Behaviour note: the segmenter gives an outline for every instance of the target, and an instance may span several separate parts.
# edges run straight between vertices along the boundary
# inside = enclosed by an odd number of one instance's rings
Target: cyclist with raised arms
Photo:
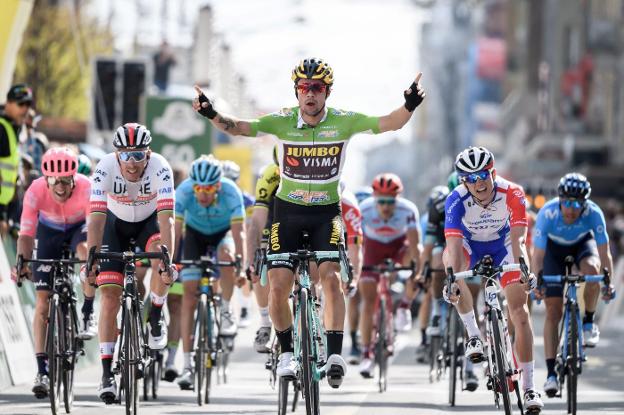
[[[208,99],[197,86],[198,97],[193,102],[194,109],[211,120],[214,127],[231,135],[255,136],[260,132],[276,135],[279,139],[279,163],[281,179],[276,195],[274,216],[270,235],[269,252],[273,254],[296,251],[302,244],[302,230],[309,232],[312,251],[338,251],[342,238],[338,185],[349,138],[358,133],[378,133],[402,128],[410,119],[415,109],[423,100],[425,93],[418,85],[420,74],[404,93],[405,103],[387,115],[375,117],[328,107],[326,101],[330,94],[334,79],[333,69],[321,59],[311,58],[301,61],[293,70],[294,91],[299,106],[289,108],[252,120],[242,120],[218,113]],[[341,286],[338,260],[320,261],[319,268],[325,299],[324,319],[327,336],[327,361],[325,369],[328,381],[332,387],[339,387],[346,372],[346,363],[341,356],[345,313],[345,302]],[[289,261],[280,261],[269,264],[271,318],[275,327],[282,351],[277,370],[278,376],[295,377],[298,368],[293,353],[293,338],[292,315],[288,301],[294,281],[294,264]]]
[[[88,178],[78,172],[78,159],[75,153],[66,147],[50,148],[43,156],[41,166],[43,176],[35,180],[25,193],[20,225],[20,232],[17,243],[17,256],[21,255],[26,259],[31,259],[36,239],[37,243],[37,259],[60,259],[65,243],[82,260],[87,259],[87,232],[86,219],[88,211],[91,186]],[[50,279],[50,266],[38,265],[32,274],[28,266],[21,270],[12,269],[13,279],[25,273],[28,278],[32,276],[36,291],[36,301],[33,319],[33,337],[38,370],[32,390],[36,397],[42,399],[48,396],[49,382],[47,367],[48,358],[45,347],[50,293],[52,286]],[[85,298],[82,308],[84,326],[77,337],[88,341],[97,334],[97,329],[93,316],[93,305],[95,289],[87,284],[82,284]]]
[[[164,157],[150,150],[151,133],[144,125],[128,123],[119,127],[114,134],[113,143],[116,150],[103,157],[97,165],[91,179],[90,217],[88,227],[88,247],[105,252],[122,252],[130,249],[130,240],[134,239],[138,249],[155,252],[160,251],[160,245],[168,247],[173,257],[173,220],[175,196],[173,186],[173,175],[170,165]],[[112,371],[112,363],[116,340],[118,335],[117,318],[123,286],[123,261],[101,261],[100,272],[96,276],[95,267],[89,271],[89,280],[99,286],[101,295],[101,307],[99,327],[100,351],[103,373],[98,392],[101,399],[108,404],[116,399],[117,387]],[[175,268],[163,269],[161,261],[154,260],[152,264],[152,276],[150,284],[151,307],[148,322],[148,346],[154,350],[162,350],[167,344],[167,328],[162,318],[162,307],[167,299],[168,286],[178,277]]]
[[[458,272],[472,268],[485,255],[491,255],[495,265],[518,263],[521,256],[527,258],[525,243],[527,231],[526,200],[521,187],[497,175],[494,166],[494,155],[484,147],[469,147],[458,154],[455,163],[455,168],[463,185],[455,188],[446,200],[445,232],[446,246],[443,256],[444,265]],[[500,281],[506,298],[510,316],[515,326],[515,355],[522,374],[522,386],[524,393],[525,408],[536,411],[544,407],[541,398],[534,386],[533,332],[527,306],[527,293],[537,285],[537,278],[532,274],[525,280],[519,271],[503,273]],[[466,357],[474,362],[482,361],[484,357],[483,344],[473,308],[473,299],[465,281],[459,279],[453,286],[450,293],[444,288],[443,294],[446,300],[455,305],[468,334],[465,350]]]
[[[400,196],[403,190],[403,184],[397,175],[390,173],[384,173],[376,176],[372,182],[373,196],[361,203],[362,219],[362,227],[364,235],[364,266],[376,266],[382,264],[385,259],[390,258],[395,262],[405,266],[414,260],[416,271],[421,253],[419,219],[418,209],[412,202]],[[371,378],[375,363],[373,358],[372,341],[373,317],[380,275],[372,271],[363,271],[359,286],[363,306],[360,324],[360,330],[363,348],[362,360],[359,369],[360,374],[366,378]],[[407,282],[404,295],[396,312],[395,325],[398,331],[408,331],[411,327],[412,321],[410,307],[414,292],[411,282]]]
[[[246,255],[244,220],[245,216],[242,193],[233,181],[224,177],[221,163],[212,155],[203,155],[192,163],[188,178],[182,182],[176,190],[176,238],[182,235],[184,224],[184,260],[196,260],[208,252],[216,252],[218,261],[234,261],[236,254],[240,254],[244,263]],[[194,370],[191,357],[194,314],[196,308],[199,283],[204,271],[197,267],[185,267],[181,272],[184,289],[181,327],[184,356],[184,371],[177,383],[181,389],[191,389],[194,381]],[[233,267],[220,268],[219,284],[221,293],[221,324],[219,334],[223,336],[236,336],[237,327],[230,304],[236,280],[246,282],[244,274],[235,275]]]
[[[558,197],[547,202],[539,211],[533,237],[534,250],[532,268],[538,272],[547,275],[565,275],[564,261],[567,256],[572,256],[581,274],[590,275],[600,274],[603,267],[612,272],[613,266],[605,220],[602,210],[590,198],[591,186],[586,177],[578,173],[569,173],[561,178],[558,187]],[[541,298],[545,296],[546,316],[544,323],[544,343],[547,372],[547,379],[544,386],[544,391],[549,397],[557,394],[559,389],[555,368],[555,358],[558,345],[559,323],[562,317],[563,303],[563,283],[545,283],[545,293],[535,289],[536,297]],[[600,332],[594,320],[594,316],[600,291],[599,282],[587,282],[584,289],[585,314],[583,320],[583,338],[585,346],[594,347],[598,344]],[[614,294],[611,286],[602,295],[608,299]]]

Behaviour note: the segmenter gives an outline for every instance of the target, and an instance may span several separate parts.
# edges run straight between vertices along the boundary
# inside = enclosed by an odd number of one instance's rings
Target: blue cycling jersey
[[[253,209],[254,203],[255,205],[255,200],[254,196],[253,196],[248,193],[243,191],[242,195],[243,195],[244,208],[247,216],[250,216]]]
[[[593,202],[588,200],[583,212],[579,218],[573,223],[568,225],[564,222],[559,203],[559,198],[554,198],[546,203],[540,210],[537,217],[533,239],[534,246],[540,249],[545,249],[547,244],[548,239],[560,245],[572,245],[578,242],[583,238],[590,234],[595,238],[597,245],[602,245],[608,243],[608,236],[606,230],[606,225],[603,213],[599,207]]]
[[[194,193],[192,180],[186,179],[180,184],[176,190],[176,197],[175,210],[177,218],[182,218],[188,226],[206,235],[211,235],[229,229],[232,222],[242,222],[245,217],[244,203],[242,193],[234,182],[226,178],[221,178],[221,188],[218,192],[215,202],[206,208],[199,205]]]

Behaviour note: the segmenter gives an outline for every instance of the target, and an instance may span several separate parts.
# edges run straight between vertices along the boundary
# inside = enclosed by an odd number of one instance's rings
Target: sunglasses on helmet
[[[60,184],[68,186],[72,185],[74,180],[73,176],[63,177],[57,177],[47,176],[46,179],[49,186],[55,186],[56,184]]]
[[[296,87],[298,93],[305,94],[309,92],[310,91],[314,93],[321,93],[326,91],[326,84],[315,83],[313,84],[298,84]]]
[[[126,152],[118,152],[119,158],[122,162],[130,162],[128,161],[133,160],[136,162],[140,162],[145,160],[147,156],[147,151],[130,151]]]
[[[479,180],[487,180],[490,176],[491,175],[490,170],[485,170],[481,171],[461,176],[461,180],[468,183],[473,184],[477,182]]]
[[[219,189],[219,187],[217,184],[209,185],[203,185],[195,184],[193,187],[194,192],[197,193],[201,193],[212,194],[216,193]]]
[[[561,200],[562,205],[566,208],[580,209],[584,206],[584,202],[576,199],[565,199]]]

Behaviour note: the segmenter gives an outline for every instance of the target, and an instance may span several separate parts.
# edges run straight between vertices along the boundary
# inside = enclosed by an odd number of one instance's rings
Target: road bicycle
[[[398,265],[391,259],[387,257],[382,264],[374,266],[364,266],[361,270],[374,272],[380,275],[380,279],[377,287],[378,291],[374,306],[373,323],[373,332],[372,343],[374,347],[374,352],[375,362],[378,369],[378,385],[380,393],[387,390],[388,368],[389,357],[393,355],[394,339],[393,308],[392,295],[390,289],[390,279],[396,272],[403,271],[409,271],[414,272],[414,264],[405,267]]]
[[[20,272],[27,263],[50,267],[50,279],[52,286],[49,296],[49,308],[46,338],[46,352],[48,356],[49,394],[52,413],[56,414],[60,413],[61,400],[63,401],[65,412],[70,413],[73,407],[74,395],[74,371],[79,357],[85,354],[83,347],[83,341],[77,337],[79,332],[76,295],[74,289],[74,284],[76,277],[74,270],[75,265],[86,263],[72,257],[72,253],[65,245],[61,259],[25,259],[21,254],[17,260],[16,269]],[[21,287],[20,280],[17,285]]]
[[[267,271],[266,262],[273,261],[290,261],[297,264],[297,276],[293,293],[294,325],[294,355],[301,369],[298,372],[297,377],[305,403],[307,415],[316,415],[320,414],[319,389],[319,381],[327,375],[325,368],[326,358],[326,336],[318,312],[320,308],[320,303],[311,283],[309,261],[318,262],[323,259],[338,260],[341,264],[341,278],[343,282],[350,282],[348,260],[343,248],[338,251],[310,251],[306,249],[301,249],[295,252],[276,254],[268,254],[262,267],[261,282],[263,286],[267,284]],[[288,391],[284,392],[287,398]]]
[[[241,256],[237,255],[235,261],[216,261],[213,256],[207,255],[195,260],[183,260],[179,262],[180,265],[197,267],[202,270],[198,291],[198,300],[196,308],[193,335],[193,355],[195,370],[195,377],[192,389],[196,392],[198,405],[201,406],[210,402],[213,368],[216,375],[217,383],[227,383],[227,367],[230,354],[233,350],[233,336],[225,336],[221,334],[221,316],[220,307],[221,297],[216,291],[217,271],[218,267],[235,267],[237,275],[241,268]]]
[[[526,278],[528,272],[528,268],[521,257],[519,263],[498,266],[494,266],[492,257],[486,254],[475,266],[472,270],[454,273],[451,267],[447,268],[447,292],[452,292],[452,284],[457,280],[476,276],[485,280],[484,295],[486,323],[485,334],[484,354],[487,364],[487,387],[494,392],[495,406],[500,409],[502,403],[506,415],[511,415],[512,411],[510,392],[515,391],[517,399],[517,404],[521,414],[525,414],[518,384],[518,373],[512,354],[512,348],[505,316],[499,301],[499,295],[500,289],[497,276],[501,273],[513,271],[521,271]]]
[[[610,276],[606,267],[601,275],[581,275],[572,273],[572,267],[574,263],[574,258],[569,256],[564,259],[566,275],[544,275],[538,278],[538,284],[541,288],[544,282],[566,284],[564,311],[562,322],[559,332],[559,352],[556,358],[556,370],[561,387],[566,386],[567,413],[575,415],[578,407],[577,400],[577,389],[578,377],[582,371],[582,362],[586,360],[583,344],[583,336],[580,312],[577,297],[577,290],[583,282],[603,282],[605,289],[610,286]],[[549,395],[549,397],[562,396],[561,392],[557,395]]]
[[[117,356],[113,368],[113,374],[122,377],[118,389],[117,400],[112,396],[104,396],[103,398],[107,404],[125,402],[126,414],[136,414],[138,409],[138,378],[146,374],[146,369],[151,363],[152,355],[147,343],[146,331],[143,319],[143,303],[140,297],[138,287],[138,281],[135,273],[137,260],[146,259],[160,259],[164,264],[166,269],[170,269],[171,265],[168,249],[163,245],[160,252],[136,252],[132,250],[124,252],[95,252],[95,247],[91,248],[86,267],[91,270],[96,260],[116,260],[124,263],[124,282],[121,300],[121,319],[120,334],[117,341]]]

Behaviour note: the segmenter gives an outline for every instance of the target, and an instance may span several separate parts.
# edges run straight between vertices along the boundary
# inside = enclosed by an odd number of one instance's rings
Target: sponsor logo
[[[341,241],[342,233],[343,235],[340,219],[337,217],[332,220],[332,230],[330,236],[330,244],[334,245],[338,245]]]
[[[288,144],[284,144],[284,161],[285,159],[283,174],[287,177],[300,180],[327,180],[336,177],[339,172],[339,167],[344,143],[337,143],[333,144],[297,145]]]
[[[328,192],[324,191],[312,191],[310,192],[302,190],[297,190],[289,193],[288,198],[298,201],[302,201],[306,203],[318,203],[323,202],[329,200],[329,196]]]
[[[271,251],[276,252],[280,250],[281,246],[279,242],[279,222],[271,224],[271,231],[269,241],[271,247]]]
[[[317,135],[317,137],[322,138],[336,138],[338,135],[338,131],[336,130],[329,130],[327,131],[320,131]]]
[[[49,273],[51,271],[52,267],[51,265],[40,264],[37,268],[36,271],[39,272]]]

